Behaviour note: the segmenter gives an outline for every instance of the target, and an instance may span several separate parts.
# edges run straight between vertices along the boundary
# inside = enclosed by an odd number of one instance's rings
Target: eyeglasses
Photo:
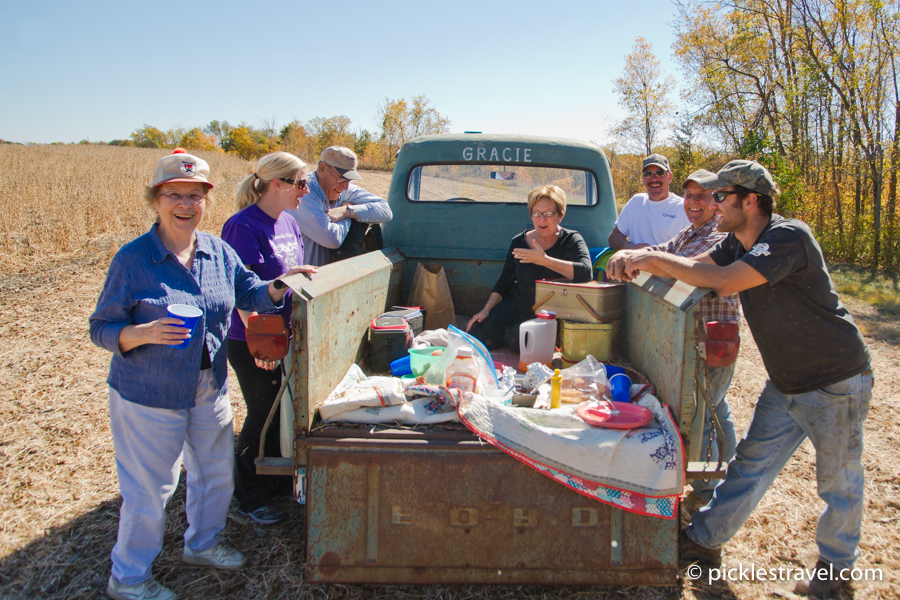
[[[742,192],[732,190],[730,191],[717,191],[712,194],[713,200],[717,203],[723,203],[726,198],[731,195],[735,194],[739,194]]]
[[[650,171],[645,171],[641,174],[644,178],[648,178],[652,176],[661,177],[665,175],[666,171],[661,169]]]
[[[302,189],[304,188],[308,188],[308,181],[305,179],[298,179],[294,180],[286,178],[277,178],[284,182]]]
[[[167,193],[159,194],[160,197],[164,197],[173,202],[180,202],[185,199],[194,204],[198,204],[204,200],[207,196],[195,193],[186,195],[173,192],[169,192]]]
[[[342,184],[349,183],[351,180],[343,176],[337,168],[330,164],[326,163],[335,173],[337,177],[337,183]]]
[[[556,211],[538,212],[540,211],[532,211],[530,216],[534,219],[537,219],[541,217],[548,218],[552,218],[559,213]]]

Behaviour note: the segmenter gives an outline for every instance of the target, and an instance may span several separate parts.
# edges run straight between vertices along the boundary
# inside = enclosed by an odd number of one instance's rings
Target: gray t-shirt
[[[862,372],[868,368],[870,357],[866,344],[852,317],[840,301],[831,280],[820,248],[808,226],[800,221],[772,215],[770,222],[748,252],[732,232],[710,252],[710,256],[720,267],[741,260],[766,277],[768,283],[740,292],[742,307],[772,382],[784,394],[794,394],[817,390]]]

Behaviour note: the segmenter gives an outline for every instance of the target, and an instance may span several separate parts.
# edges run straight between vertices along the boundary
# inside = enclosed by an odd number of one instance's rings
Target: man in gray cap
[[[693,257],[705,253],[726,237],[725,233],[717,230],[716,206],[711,193],[697,182],[714,176],[712,172],[701,169],[692,173],[682,184],[684,195],[683,210],[690,224],[670,240],[665,243],[640,249],[620,250],[608,261],[607,272],[620,272],[625,263],[636,253],[647,252],[664,252],[683,257]],[[734,425],[726,395],[734,374],[735,364],[730,365],[716,368],[704,365],[702,371],[705,380],[702,384],[715,406],[717,417],[722,429],[723,452],[720,457],[717,443],[711,444],[710,433],[716,434],[709,419],[704,420],[703,439],[701,450],[701,460],[720,461],[726,464],[734,457],[737,440]],[[740,322],[740,303],[737,293],[722,297],[706,297],[701,300],[699,310],[704,323],[715,322]],[[719,480],[707,480],[697,479],[692,482],[693,490],[683,504],[689,515],[708,503]]]
[[[608,239],[609,246],[615,250],[641,248],[656,244],[661,244],[671,239],[689,224],[683,209],[683,199],[670,191],[669,186],[673,178],[667,157],[660,154],[651,154],[642,161],[642,182],[648,193],[635,194],[623,208]]]
[[[347,147],[333,146],[323,150],[316,171],[308,176],[309,193],[303,198],[299,208],[286,211],[294,217],[302,233],[305,252],[304,264],[319,266],[362,253],[362,244],[370,224],[387,222],[391,220],[392,212],[387,201],[365,190],[353,182],[362,178],[356,170],[358,162],[356,154]]]
[[[690,259],[657,252],[636,253],[615,275],[628,280],[643,271],[715,290],[720,295],[739,293],[743,310],[770,377],[758,399],[752,422],[710,504],[698,511],[681,538],[682,559],[719,566],[722,546],[739,530],[772,482],[805,438],[809,438],[816,450],[817,493],[827,506],[819,518],[816,535],[819,556],[810,580],[797,585],[797,593],[820,596],[839,590],[850,578],[850,571],[858,553],[863,508],[864,468],[862,464],[863,432],[874,380],[867,346],[853,319],[838,298],[819,246],[806,223],[772,214],[778,190],[769,172],[757,162],[735,159],[713,176],[698,181],[703,187],[716,191],[713,196],[721,217],[717,228],[729,235],[709,252]]]

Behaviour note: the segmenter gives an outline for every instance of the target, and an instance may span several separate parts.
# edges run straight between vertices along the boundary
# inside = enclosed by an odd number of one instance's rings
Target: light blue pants
[[[734,456],[737,443],[735,429],[726,395],[733,378],[736,362],[728,366],[717,368],[712,368],[703,364],[708,384],[708,390],[715,404],[715,411],[723,431],[724,449],[723,462],[727,465]],[[708,502],[712,499],[714,488],[724,480],[714,479],[707,481],[696,479],[690,482],[694,492]],[[707,461],[707,450],[710,446],[709,439],[710,430],[712,426],[708,414],[704,420],[702,447],[699,461]],[[718,444],[714,438],[710,454],[710,462],[716,462],[719,458]]]
[[[817,492],[826,505],[818,521],[816,537],[820,558],[833,564],[835,568],[851,568],[857,556],[863,509],[864,468],[861,462],[863,447],[863,423],[867,415],[873,383],[873,374],[855,376],[813,392],[793,395],[781,394],[769,380],[760,395],[750,427],[738,446],[736,457],[729,466],[726,478],[715,490],[712,502],[694,515],[686,532],[693,541],[707,548],[718,548],[733,537],[749,516],[775,478],[805,438],[809,437],[816,451]]]
[[[110,417],[120,489],[123,500],[120,512],[117,542],[111,553],[113,575],[121,584],[134,585],[151,578],[151,564],[161,551],[166,518],[164,508],[176,489],[183,458],[187,473],[186,515],[189,526],[185,533],[185,545],[194,551],[203,551],[215,545],[225,524],[233,489],[233,449],[232,412],[227,394],[218,394],[211,368],[201,372],[194,408],[181,410],[146,407],[124,399],[110,386]]]

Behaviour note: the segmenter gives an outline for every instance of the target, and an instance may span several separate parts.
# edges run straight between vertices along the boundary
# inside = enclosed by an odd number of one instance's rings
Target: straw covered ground
[[[140,189],[163,151],[95,146],[0,147],[0,305],[0,598],[101,598],[109,572],[109,552],[115,541],[119,498],[107,409],[106,377],[110,355],[90,344],[86,328],[111,258],[122,244],[148,229],[152,218],[139,199]],[[154,576],[186,598],[460,599],[524,599],[792,598],[793,581],[747,581],[711,584],[688,580],[673,588],[563,588],[502,586],[320,586],[307,583],[304,560],[304,508],[285,501],[290,518],[280,526],[260,528],[233,514],[225,531],[226,540],[250,556],[247,569],[234,573],[193,568],[180,563],[181,537],[185,528],[183,485],[169,506],[164,549],[154,568]],[[866,509],[858,568],[881,570],[881,581],[860,581],[842,598],[900,598],[900,326],[866,304],[849,304],[870,344],[876,372],[875,395],[866,425]],[[811,567],[815,561],[814,526],[822,505],[815,492],[814,450],[807,441],[791,461],[736,538],[726,546],[726,564],[774,568]],[[730,397],[740,433],[746,428],[766,374],[745,325],[742,350]],[[236,158],[211,153],[203,156],[210,162],[219,200],[207,214],[202,229],[218,234],[225,219],[233,212],[233,189],[240,178],[252,172],[252,165]],[[385,196],[389,174],[367,173],[364,185]],[[243,400],[233,379],[231,396],[237,431],[243,418]]]

